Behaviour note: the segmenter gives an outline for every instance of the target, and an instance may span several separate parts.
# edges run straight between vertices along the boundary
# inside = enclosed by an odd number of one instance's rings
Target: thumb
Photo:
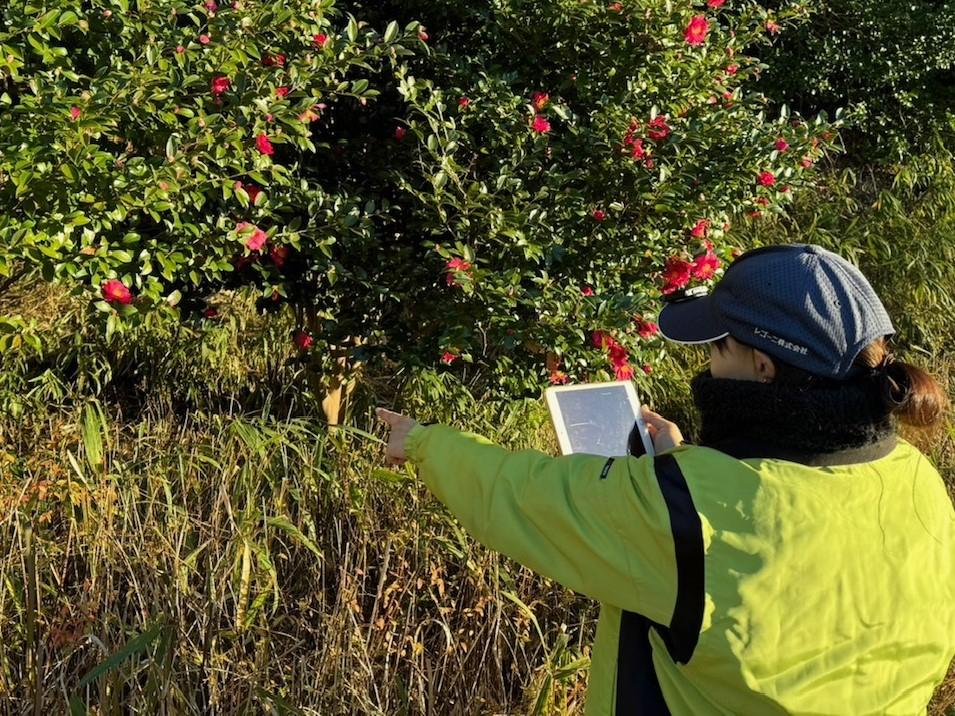
[[[667,421],[661,415],[651,410],[648,406],[644,405],[642,407],[642,414],[645,422],[654,427],[659,427],[661,423],[666,423]]]

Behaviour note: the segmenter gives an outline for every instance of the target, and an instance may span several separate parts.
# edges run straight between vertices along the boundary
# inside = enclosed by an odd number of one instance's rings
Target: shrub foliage
[[[675,5],[655,0],[623,3],[511,2],[376,3],[367,7],[314,1],[214,3],[57,0],[40,6],[8,4],[0,37],[3,113],[0,117],[0,198],[9,209],[0,220],[0,273],[34,269],[96,302],[109,334],[157,313],[211,325],[217,314],[205,301],[219,290],[250,286],[259,293],[262,310],[294,310],[300,327],[295,336],[302,359],[326,371],[343,348],[350,365],[368,361],[481,370],[514,392],[576,377],[630,377],[635,369],[652,370],[655,299],[692,281],[709,281],[728,257],[734,222],[782,211],[834,140],[833,124],[765,111],[766,99],[751,88],[763,67],[747,50],[768,44],[805,13],[798,4],[770,11],[752,2]]]

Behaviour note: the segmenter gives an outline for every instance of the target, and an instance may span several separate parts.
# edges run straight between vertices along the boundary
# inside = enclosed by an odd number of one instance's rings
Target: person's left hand
[[[390,429],[389,441],[386,450],[386,457],[385,461],[387,465],[402,465],[406,460],[405,443],[408,433],[419,423],[408,416],[379,407],[375,411],[377,417],[388,425]]]

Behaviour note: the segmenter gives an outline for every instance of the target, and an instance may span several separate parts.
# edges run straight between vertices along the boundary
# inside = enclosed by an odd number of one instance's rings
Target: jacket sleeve
[[[639,613],[659,623],[669,624],[676,599],[676,575],[675,554],[667,508],[654,473],[652,457],[615,457],[606,472],[607,457],[582,454],[553,457],[536,450],[509,451],[478,435],[437,424],[412,428],[404,447],[409,461],[418,466],[421,480],[479,542],[512,558],[535,571],[593,599]]]

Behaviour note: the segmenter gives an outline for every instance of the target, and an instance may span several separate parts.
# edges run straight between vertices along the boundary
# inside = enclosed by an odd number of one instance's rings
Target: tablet
[[[546,389],[545,395],[560,446],[562,454],[583,453],[614,457],[630,455],[629,441],[636,424],[646,454],[653,455],[653,445],[640,414],[640,403],[632,381],[615,381],[550,387]]]

